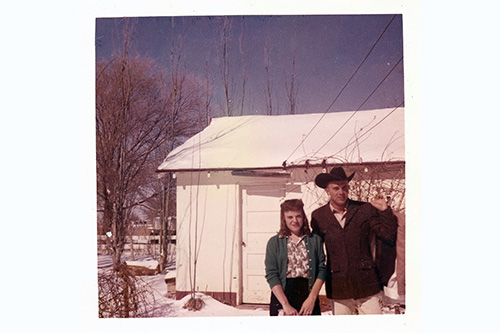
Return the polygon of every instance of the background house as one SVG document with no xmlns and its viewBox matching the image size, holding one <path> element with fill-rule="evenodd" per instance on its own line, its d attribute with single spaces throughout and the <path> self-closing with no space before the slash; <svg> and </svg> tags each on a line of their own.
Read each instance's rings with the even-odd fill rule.
<svg viewBox="0 0 500 333">
<path fill-rule="evenodd" d="M 351 198 L 365 200 L 376 192 L 382 191 L 387 195 L 394 210 L 404 215 L 405 173 L 404 108 L 315 114 L 228 117 L 213 119 L 209 126 L 170 153 L 158 168 L 159 173 L 173 172 L 177 182 L 177 245 L 176 262 L 177 268 L 176 295 L 179 299 L 194 290 L 206 293 L 231 304 L 252 303 L 268 303 L 270 295 L 269 287 L 264 277 L 264 259 L 266 243 L 279 229 L 279 205 L 285 199 L 302 198 L 309 219 L 313 210 L 327 202 L 326 193 L 314 185 L 314 178 L 319 173 L 327 171 L 334 165 L 341 165 L 349 172 L 356 172 L 352 185 Z"/>
</svg>

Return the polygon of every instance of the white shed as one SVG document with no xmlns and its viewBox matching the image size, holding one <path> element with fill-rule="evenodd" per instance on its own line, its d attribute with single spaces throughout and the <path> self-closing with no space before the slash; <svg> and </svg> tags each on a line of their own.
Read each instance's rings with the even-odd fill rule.
<svg viewBox="0 0 500 333">
<path fill-rule="evenodd" d="M 325 193 L 314 185 L 315 175 L 340 164 L 349 172 L 356 171 L 355 182 L 360 185 L 350 194 L 358 199 L 370 192 L 384 189 L 398 210 L 404 210 L 405 147 L 404 142 L 404 108 L 386 109 L 318 114 L 226 117 L 213 119 L 209 126 L 172 151 L 158 168 L 159 173 L 172 172 L 177 180 L 177 209 L 176 298 L 182 298 L 194 289 L 234 305 L 245 303 L 269 303 L 270 289 L 264 277 L 264 257 L 267 240 L 279 230 L 279 205 L 285 199 L 302 198 L 309 218 L 312 211 L 327 201 Z"/>
</svg>

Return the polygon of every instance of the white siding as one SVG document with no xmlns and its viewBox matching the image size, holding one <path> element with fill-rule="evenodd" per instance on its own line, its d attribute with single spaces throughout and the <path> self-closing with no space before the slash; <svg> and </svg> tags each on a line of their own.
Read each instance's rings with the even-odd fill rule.
<svg viewBox="0 0 500 333">
<path fill-rule="evenodd" d="M 177 290 L 190 291 L 194 278 L 194 263 L 196 259 L 196 291 L 227 292 L 239 292 L 240 255 L 239 206 L 239 192 L 237 184 L 228 184 L 207 177 L 206 173 L 201 174 L 199 186 L 197 173 L 184 173 L 178 175 L 178 184 L 193 184 L 177 187 L 177 276 L 176 284 Z"/>
</svg>

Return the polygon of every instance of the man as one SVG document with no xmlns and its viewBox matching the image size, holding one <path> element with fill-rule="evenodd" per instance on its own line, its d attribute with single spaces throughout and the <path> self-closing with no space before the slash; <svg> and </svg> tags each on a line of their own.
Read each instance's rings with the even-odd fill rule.
<svg viewBox="0 0 500 333">
<path fill-rule="evenodd" d="M 328 173 L 321 173 L 316 177 L 315 182 L 320 188 L 324 188 L 330 199 L 329 203 L 315 210 L 312 214 L 311 225 L 314 233 L 319 234 L 325 242 L 327 255 L 327 267 L 328 275 L 325 285 L 327 296 L 331 301 L 332 310 L 335 315 L 352 314 L 382 314 L 381 299 L 381 290 L 394 270 L 395 246 L 397 231 L 397 220 L 383 197 L 379 194 L 369 203 L 355 201 L 348 199 L 349 182 L 355 175 L 346 176 L 344 169 L 340 167 L 335 167 Z M 377 258 L 375 262 L 372 254 L 371 240 L 374 236 L 377 244 Z"/>
</svg>

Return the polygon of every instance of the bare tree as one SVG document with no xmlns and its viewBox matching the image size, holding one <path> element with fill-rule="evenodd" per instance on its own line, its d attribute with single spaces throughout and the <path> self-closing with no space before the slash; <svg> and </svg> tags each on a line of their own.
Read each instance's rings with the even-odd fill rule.
<svg viewBox="0 0 500 333">
<path fill-rule="evenodd" d="M 239 38 L 239 49 L 241 57 L 242 65 L 242 89 L 240 115 L 243 115 L 244 111 L 245 93 L 247 77 L 247 71 L 245 59 L 244 42 L 245 33 L 246 27 L 246 21 L 242 18 L 241 25 L 241 30 Z"/>
<path fill-rule="evenodd" d="M 166 124 L 164 111 L 166 102 L 161 95 L 161 91 L 157 85 L 156 75 L 152 70 L 152 65 L 149 61 L 124 55 L 115 57 L 107 63 L 97 62 L 96 96 L 97 173 L 99 202 L 102 207 L 105 227 L 111 232 L 111 248 L 115 267 L 119 264 L 125 241 L 127 226 L 127 210 L 138 204 L 138 200 L 141 195 L 144 178 L 144 171 L 149 168 L 151 154 L 164 140 L 164 136 L 161 130 Z"/>
<path fill-rule="evenodd" d="M 206 100 L 204 87 L 200 80 L 175 69 L 175 74 L 171 74 L 172 85 L 169 89 L 171 98 L 171 102 L 168 107 L 169 121 L 169 126 L 166 127 L 166 142 L 156 151 L 157 161 L 157 166 L 162 159 L 186 138 L 195 134 L 206 126 L 206 118 L 205 111 L 207 107 Z M 167 173 L 154 185 L 154 192 L 161 194 L 153 199 L 148 206 L 149 209 L 155 212 L 160 219 L 161 224 L 160 237 L 160 269 L 163 270 L 168 263 L 169 254 L 169 246 L 173 230 L 171 222 L 175 221 L 176 211 L 176 203 L 175 199 L 176 187 L 176 183 L 172 173 Z"/>
<path fill-rule="evenodd" d="M 207 118 L 208 118 L 211 96 L 212 91 L 207 87 L 204 86 L 202 80 L 187 74 L 181 68 L 183 65 L 183 53 L 184 31 L 178 34 L 175 33 L 176 26 L 172 18 L 171 26 L 170 69 L 170 78 L 171 86 L 170 90 L 172 103 L 169 106 L 170 116 L 172 120 L 166 134 L 167 140 L 164 149 L 160 150 L 164 157 L 180 143 L 179 138 L 184 138 L 193 135 L 208 125 Z M 168 173 L 161 181 L 161 190 L 162 196 L 160 214 L 161 222 L 162 226 L 161 230 L 160 245 L 161 252 L 160 259 L 160 269 L 164 269 L 167 264 L 172 228 L 171 222 L 175 220 L 175 197 L 176 185 L 172 174 Z M 186 123 L 186 119 L 181 118 L 186 115 L 189 115 L 190 121 Z M 187 123 L 191 127 L 184 127 Z"/>
<path fill-rule="evenodd" d="M 202 119 L 202 123 L 204 126 L 208 126 L 210 122 L 210 111 L 213 92 L 213 79 L 210 78 L 208 64 L 208 60 L 206 60 L 205 63 L 205 110 L 204 108 L 205 115 L 200 115 L 200 119 L 204 118 L 204 122 Z"/>
<path fill-rule="evenodd" d="M 218 46 L 218 51 L 220 55 L 222 61 L 220 70 L 221 70 L 222 83 L 224 92 L 225 106 L 225 116 L 232 116 L 233 114 L 231 99 L 231 81 L 229 61 L 230 40 L 232 20 L 226 16 L 220 19 L 219 22 L 220 40 Z"/>
<path fill-rule="evenodd" d="M 97 190 L 99 210 L 102 214 L 103 225 L 109 236 L 109 247 L 113 256 L 114 268 L 119 266 L 124 248 L 129 221 L 128 217 L 132 210 L 147 207 L 148 202 L 162 193 L 158 190 L 154 171 L 164 157 L 165 150 L 170 150 L 178 139 L 192 134 L 200 128 L 196 115 L 201 104 L 201 90 L 195 79 L 191 79 L 189 84 L 185 84 L 181 95 L 173 93 L 178 85 L 169 81 L 163 69 L 159 68 L 153 60 L 130 55 L 131 30 L 127 25 L 124 29 L 123 50 L 108 61 L 98 61 L 96 69 L 96 134 Z M 185 81 L 186 75 L 179 75 Z"/>
<path fill-rule="evenodd" d="M 266 103 L 267 115 L 271 115 L 273 114 L 272 105 L 272 100 L 271 85 L 269 73 L 270 59 L 270 52 L 269 48 L 270 40 L 269 33 L 267 33 L 266 36 L 264 47 L 264 67 L 265 71 L 266 89 L 266 95 L 267 95 L 265 99 Z"/>
<path fill-rule="evenodd" d="M 290 82 L 289 84 L 285 73 L 284 78 L 286 91 L 287 95 L 288 103 L 288 108 L 289 114 L 295 114 L 297 110 L 297 103 L 298 87 L 296 83 L 296 75 L 295 71 L 296 57 L 295 58 L 296 50 L 296 33 L 295 33 L 291 43 L 292 50 L 292 64 L 290 76 Z"/>
<path fill-rule="evenodd" d="M 160 209 L 161 228 L 160 239 L 160 269 L 163 270 L 166 265 L 169 252 L 168 249 L 171 237 L 169 225 L 172 207 L 170 198 L 173 187 L 173 179 L 170 173 L 163 179 L 161 192 L 162 194 Z M 173 19 L 172 17 L 171 26 L 170 68 L 170 75 L 171 77 L 173 102 L 170 107 L 172 119 L 178 111 L 181 104 L 182 89 L 183 77 L 179 77 L 179 67 L 182 55 L 183 38 L 179 38 L 178 51 L 176 54 L 176 45 L 174 17 Z M 174 149 L 175 141 L 175 127 L 173 121 L 166 134 L 169 138 L 166 145 L 166 153 Z"/>
</svg>

